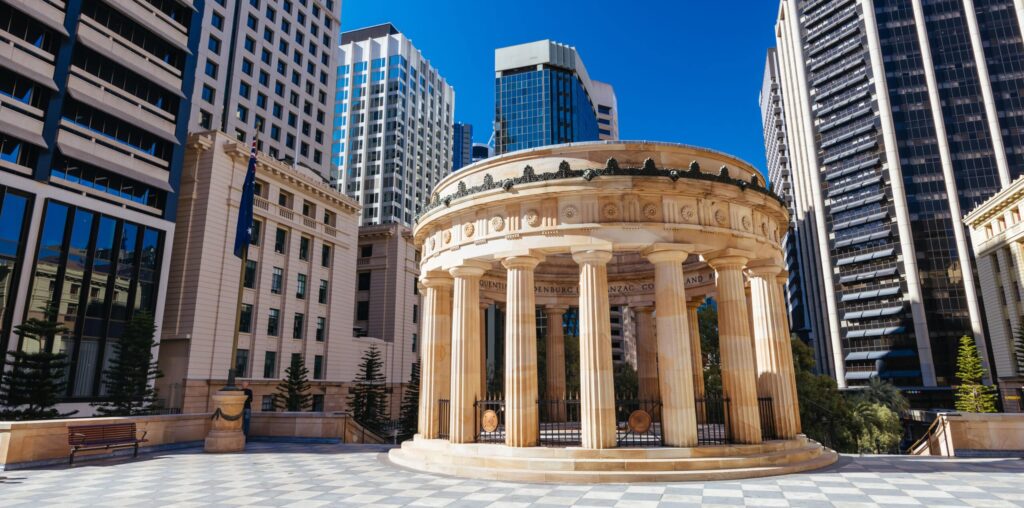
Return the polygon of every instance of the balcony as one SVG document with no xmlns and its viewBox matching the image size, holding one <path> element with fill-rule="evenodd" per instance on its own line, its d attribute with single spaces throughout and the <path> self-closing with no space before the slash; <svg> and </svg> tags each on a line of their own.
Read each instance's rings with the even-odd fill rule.
<svg viewBox="0 0 1024 508">
<path fill-rule="evenodd" d="M 319 233 L 331 238 L 337 238 L 341 235 L 335 227 L 319 222 L 314 219 L 303 216 L 298 216 L 290 209 L 275 204 L 264 198 L 259 196 L 255 196 L 254 203 L 255 208 L 266 212 L 266 215 L 276 214 L 281 218 L 298 226 L 310 233 Z"/>
<path fill-rule="evenodd" d="M 17 9 L 30 15 L 31 17 L 44 24 L 51 29 L 66 37 L 68 33 L 64 27 L 65 15 L 66 6 L 62 0 L 4 0 L 9 4 Z"/>
<path fill-rule="evenodd" d="M 22 140 L 29 142 L 43 148 L 49 148 L 42 135 L 44 112 L 40 109 L 27 105 L 5 95 L 0 95 L 0 131 L 7 133 Z"/>
<path fill-rule="evenodd" d="M 79 39 L 89 47 L 116 60 L 147 78 L 169 90 L 181 95 L 181 79 L 182 75 L 180 71 L 120 36 L 110 31 L 104 26 L 88 17 L 82 16 L 80 20 L 78 32 Z"/>
<path fill-rule="evenodd" d="M 123 0 L 109 5 L 116 9 L 163 39 L 182 50 L 189 53 L 187 29 L 144 0 Z"/>
<path fill-rule="evenodd" d="M 53 55 L 4 30 L 0 30 L 0 66 L 14 71 L 39 83 L 52 90 L 58 90 L 54 78 L 55 69 Z"/>
<path fill-rule="evenodd" d="M 173 191 L 168 181 L 169 176 L 168 163 L 156 157 L 144 153 L 98 133 L 62 118 L 57 138 L 57 145 L 61 152 L 68 157 L 80 160 L 97 167 L 111 170 L 152 187 L 166 191 Z"/>
<path fill-rule="evenodd" d="M 76 67 L 72 67 L 68 82 L 68 91 L 73 98 L 100 110 L 114 114 L 144 128 L 144 129 L 173 143 L 178 144 L 175 132 L 176 126 L 172 115 Z"/>
</svg>

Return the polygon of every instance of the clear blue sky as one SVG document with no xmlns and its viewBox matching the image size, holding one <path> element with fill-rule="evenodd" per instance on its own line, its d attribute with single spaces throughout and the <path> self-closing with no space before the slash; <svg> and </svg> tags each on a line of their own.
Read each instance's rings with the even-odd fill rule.
<svg viewBox="0 0 1024 508">
<path fill-rule="evenodd" d="M 617 92 L 621 138 L 667 141 L 710 147 L 738 156 L 764 171 L 765 162 L 758 99 L 767 48 L 774 44 L 773 28 L 779 2 L 772 0 L 637 0 L 626 2 L 607 0 L 530 0 L 502 1 L 478 0 L 343 0 L 342 29 L 348 30 L 390 21 L 406 34 L 456 90 L 456 121 L 472 123 L 476 142 L 487 141 L 494 114 L 494 48 L 548 38 L 577 47 L 592 78 L 611 83 Z"/>
</svg>

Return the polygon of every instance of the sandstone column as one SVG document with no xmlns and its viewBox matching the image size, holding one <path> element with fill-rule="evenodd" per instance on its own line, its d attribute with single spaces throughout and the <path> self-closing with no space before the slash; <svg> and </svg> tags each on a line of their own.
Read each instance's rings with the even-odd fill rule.
<svg viewBox="0 0 1024 508">
<path fill-rule="evenodd" d="M 795 365 L 792 354 L 792 343 L 790 325 L 788 319 L 788 307 L 786 299 L 785 285 L 788 279 L 788 274 L 784 269 L 776 278 L 776 283 L 774 297 L 774 307 L 777 313 L 781 313 L 782 317 L 777 323 L 779 330 L 776 335 L 782 339 L 785 345 L 779 350 L 780 370 L 780 377 L 784 387 L 788 388 L 790 395 L 789 410 L 793 436 L 802 433 L 802 428 L 795 375 Z M 778 404 L 775 404 L 776 411 L 782 410 Z"/>
<path fill-rule="evenodd" d="M 749 326 L 750 321 L 744 287 L 743 270 L 748 258 L 728 252 L 708 257 L 708 263 L 717 273 L 719 332 L 723 394 L 728 400 L 728 417 L 730 437 L 736 443 L 756 444 L 762 441 L 756 386 L 755 363 Z"/>
<path fill-rule="evenodd" d="M 682 264 L 688 257 L 688 251 L 676 248 L 669 248 L 662 250 L 654 250 L 646 254 L 647 259 L 655 265 L 655 299 L 656 311 L 658 371 L 662 404 L 662 425 L 663 439 L 666 446 L 692 447 L 697 445 L 697 426 L 693 385 L 693 371 L 688 320 L 685 295 L 685 279 Z"/>
<path fill-rule="evenodd" d="M 580 266 L 579 324 L 580 331 L 581 439 L 583 448 L 599 449 L 615 447 L 617 439 L 616 430 L 614 384 L 611 349 L 610 310 L 607 282 L 607 264 L 613 255 L 610 251 L 591 250 L 573 253 L 573 258 Z"/>
<path fill-rule="evenodd" d="M 503 260 L 502 265 L 507 269 L 507 288 L 506 303 L 507 307 L 505 351 L 505 431 L 506 445 L 512 447 L 526 447 L 539 445 L 538 386 L 535 290 L 534 283 L 534 270 L 541 260 L 531 256 L 513 256 Z"/>
<path fill-rule="evenodd" d="M 688 300 L 687 305 L 688 323 L 690 330 L 691 361 L 693 368 L 693 376 L 694 396 L 697 398 L 704 398 L 705 392 L 703 370 L 703 359 L 701 347 L 698 308 L 704 303 L 704 297 L 700 297 Z"/>
<path fill-rule="evenodd" d="M 655 401 L 660 399 L 660 394 L 658 372 L 658 338 L 655 333 L 654 313 L 654 306 L 643 306 L 633 307 L 637 317 L 637 358 L 638 396 L 640 400 L 649 401 Z"/>
<path fill-rule="evenodd" d="M 479 280 L 486 270 L 483 263 L 467 263 L 453 268 L 449 270 L 454 279 L 452 331 L 450 424 L 450 443 L 469 443 L 474 441 L 476 433 L 475 414 L 475 403 L 479 396 L 480 380 L 479 349 L 481 345 L 481 339 L 479 335 Z"/>
<path fill-rule="evenodd" d="M 487 386 L 488 375 L 487 360 L 487 347 L 488 333 L 487 312 L 491 303 L 481 302 L 480 307 L 480 361 L 481 369 L 480 390 L 479 394 L 481 399 L 488 399 Z"/>
<path fill-rule="evenodd" d="M 565 344 L 564 330 L 562 325 L 564 315 L 567 310 L 567 306 L 545 306 L 544 311 L 547 319 L 546 350 L 546 385 L 543 397 L 549 401 L 547 407 L 551 413 L 548 417 L 554 422 L 561 422 L 565 420 L 565 412 L 564 401 L 566 397 L 566 377 Z"/>
<path fill-rule="evenodd" d="M 451 364 L 451 290 L 453 283 L 451 278 L 446 276 L 426 276 L 421 279 L 424 298 L 424 309 L 422 315 L 422 333 L 423 339 L 419 423 L 419 433 L 423 438 L 434 439 L 439 438 L 439 400 L 449 398 L 451 394 L 450 386 Z"/>
</svg>

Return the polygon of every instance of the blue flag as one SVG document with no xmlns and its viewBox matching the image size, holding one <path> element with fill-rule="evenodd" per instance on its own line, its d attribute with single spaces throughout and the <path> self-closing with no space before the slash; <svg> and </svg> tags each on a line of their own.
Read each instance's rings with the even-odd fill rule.
<svg viewBox="0 0 1024 508">
<path fill-rule="evenodd" d="M 234 248 L 234 255 L 239 258 L 243 257 L 243 251 L 251 242 L 253 230 L 253 211 L 255 187 L 255 177 L 257 158 L 257 142 L 253 141 L 247 170 L 242 189 L 239 210 Z"/>
</svg>

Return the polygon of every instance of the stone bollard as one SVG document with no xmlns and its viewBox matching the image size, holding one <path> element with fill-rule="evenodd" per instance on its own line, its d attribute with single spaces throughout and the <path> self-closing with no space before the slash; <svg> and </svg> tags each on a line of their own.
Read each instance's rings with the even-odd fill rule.
<svg viewBox="0 0 1024 508">
<path fill-rule="evenodd" d="M 220 453 L 245 451 L 245 437 L 242 430 L 244 404 L 247 397 L 242 390 L 234 391 L 221 390 L 212 396 L 215 407 L 214 414 L 212 418 L 211 429 L 205 440 L 204 451 L 211 453 Z"/>
</svg>

